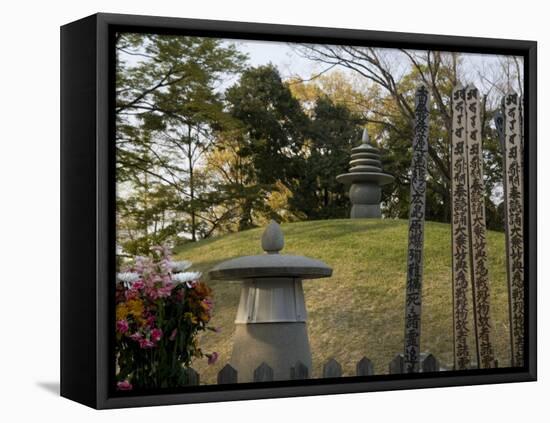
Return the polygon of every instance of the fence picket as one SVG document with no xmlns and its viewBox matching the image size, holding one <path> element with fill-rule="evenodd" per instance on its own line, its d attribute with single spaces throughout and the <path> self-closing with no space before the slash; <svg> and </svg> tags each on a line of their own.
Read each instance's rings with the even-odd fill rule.
<svg viewBox="0 0 550 423">
<path fill-rule="evenodd" d="M 404 358 L 402 354 L 398 354 L 390 361 L 389 366 L 389 373 L 392 374 L 400 374 L 404 372 Z"/>
<path fill-rule="evenodd" d="M 200 383 L 200 377 L 199 373 L 192 368 L 190 367 L 184 369 L 185 372 L 187 381 L 187 385 L 194 386 L 198 386 Z"/>
<path fill-rule="evenodd" d="M 439 362 L 438 361 L 433 354 L 427 354 L 423 361 L 422 362 L 422 372 L 436 372 L 440 370 Z"/>
<path fill-rule="evenodd" d="M 297 362 L 294 367 L 291 367 L 290 372 L 290 379 L 294 380 L 307 379 L 309 376 L 308 368 L 301 361 L 297 361 Z"/>
<path fill-rule="evenodd" d="M 342 368 L 340 364 L 333 358 L 332 358 L 327 361 L 323 367 L 323 376 L 324 378 L 328 378 L 341 377 L 342 375 Z"/>
<path fill-rule="evenodd" d="M 220 384 L 226 384 L 237 383 L 238 379 L 238 375 L 237 370 L 233 368 L 230 364 L 226 364 L 218 373 L 217 378 L 217 383 Z"/>
<path fill-rule="evenodd" d="M 262 363 L 259 367 L 255 369 L 254 374 L 254 382 L 264 382 L 273 381 L 273 369 L 268 365 L 264 362 L 262 362 Z"/>
<path fill-rule="evenodd" d="M 374 367 L 372 362 L 366 357 L 364 357 L 357 363 L 356 368 L 356 375 L 359 376 L 367 376 L 374 375 Z"/>
</svg>

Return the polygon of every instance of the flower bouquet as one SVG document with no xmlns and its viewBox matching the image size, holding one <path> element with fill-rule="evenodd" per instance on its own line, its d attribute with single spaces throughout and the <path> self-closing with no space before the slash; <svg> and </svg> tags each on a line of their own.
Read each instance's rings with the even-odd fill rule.
<svg viewBox="0 0 550 423">
<path fill-rule="evenodd" d="M 204 283 L 200 281 L 201 273 L 185 271 L 192 265 L 186 261 L 175 262 L 171 260 L 169 250 L 164 247 L 153 247 L 150 257 L 138 257 L 132 266 L 117 274 L 116 295 L 116 338 L 115 351 L 117 359 L 117 390 L 124 390 L 160 388 L 182 386 L 189 383 L 187 368 L 191 367 L 192 359 L 206 357 L 210 365 L 214 363 L 219 355 L 215 352 L 205 354 L 198 345 L 198 335 L 201 331 L 217 329 L 208 326 L 212 311 L 211 289 Z"/>
</svg>

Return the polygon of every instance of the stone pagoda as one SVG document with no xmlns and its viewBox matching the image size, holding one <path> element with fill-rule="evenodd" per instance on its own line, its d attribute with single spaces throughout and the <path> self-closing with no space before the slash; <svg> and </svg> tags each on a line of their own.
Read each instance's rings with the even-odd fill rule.
<svg viewBox="0 0 550 423">
<path fill-rule="evenodd" d="M 230 363 L 238 372 L 238 382 L 252 382 L 254 378 L 254 370 L 264 362 L 273 369 L 273 380 L 281 380 L 290 379 L 290 369 L 300 362 L 308 368 L 311 375 L 312 362 L 306 324 L 307 316 L 302 285 L 302 280 L 328 277 L 332 275 L 332 269 L 321 261 L 301 256 L 279 254 L 284 245 L 284 237 L 279 225 L 272 220 L 262 236 L 261 245 L 266 254 L 241 257 L 222 262 L 209 271 L 209 275 L 212 280 L 242 281 L 240 301 L 235 322 L 236 326 L 233 348 Z"/>
<path fill-rule="evenodd" d="M 381 212 L 380 206 L 381 196 L 381 186 L 393 182 L 394 178 L 393 176 L 382 171 L 379 150 L 370 143 L 366 127 L 363 133 L 362 144 L 352 149 L 349 173 L 339 175 L 335 178 L 339 182 L 350 186 L 349 191 L 349 195 L 352 205 L 350 218 L 381 218 Z"/>
</svg>

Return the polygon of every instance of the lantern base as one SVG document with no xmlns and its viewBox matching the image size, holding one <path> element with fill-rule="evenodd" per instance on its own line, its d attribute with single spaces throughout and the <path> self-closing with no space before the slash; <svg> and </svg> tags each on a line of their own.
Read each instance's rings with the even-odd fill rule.
<svg viewBox="0 0 550 423">
<path fill-rule="evenodd" d="M 381 187 L 375 182 L 357 182 L 352 184 L 349 191 L 349 195 L 352 205 L 350 216 L 351 219 L 362 218 L 381 218 L 381 209 L 380 205 L 381 197 Z"/>
<path fill-rule="evenodd" d="M 290 380 L 290 369 L 299 361 L 305 365 L 311 374 L 312 364 L 311 353 L 308 338 L 306 322 L 281 322 L 279 323 L 236 324 L 233 350 L 230 363 L 238 372 L 238 382 L 254 382 L 254 370 L 264 362 L 273 369 L 273 380 Z"/>
</svg>

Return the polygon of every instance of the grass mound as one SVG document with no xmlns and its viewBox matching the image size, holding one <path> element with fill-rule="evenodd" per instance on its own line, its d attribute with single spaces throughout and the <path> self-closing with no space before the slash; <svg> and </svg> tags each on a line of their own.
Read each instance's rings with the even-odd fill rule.
<svg viewBox="0 0 550 423">
<path fill-rule="evenodd" d="M 408 226 L 405 220 L 360 219 L 356 220 L 345 219 L 282 224 L 286 245 L 281 253 L 303 255 L 322 260 L 333 268 L 333 277 L 303 282 L 308 313 L 308 326 L 314 366 L 311 376 L 320 377 L 322 364 L 332 357 L 342 364 L 344 375 L 353 375 L 357 361 L 366 356 L 372 360 L 377 374 L 387 373 L 389 360 L 403 350 L 404 310 Z M 452 367 L 453 353 L 451 255 L 451 229 L 449 224 L 426 222 L 425 231 L 423 299 L 421 350 L 431 352 L 447 367 Z M 221 333 L 207 332 L 200 341 L 204 351 L 219 351 L 220 357 L 218 364 L 209 366 L 198 359 L 194 366 L 201 373 L 201 383 L 216 383 L 216 374 L 230 359 L 235 317 L 239 299 L 240 284 L 220 281 L 208 281 L 214 292 L 215 307 L 212 324 L 221 328 Z M 488 231 L 488 251 L 495 353 L 501 367 L 509 366 L 509 327 L 504 234 Z M 207 281 L 207 271 L 219 262 L 244 255 L 262 254 L 260 242 L 263 227 L 176 247 L 176 258 L 193 261 L 193 270 L 202 270 Z"/>
</svg>

